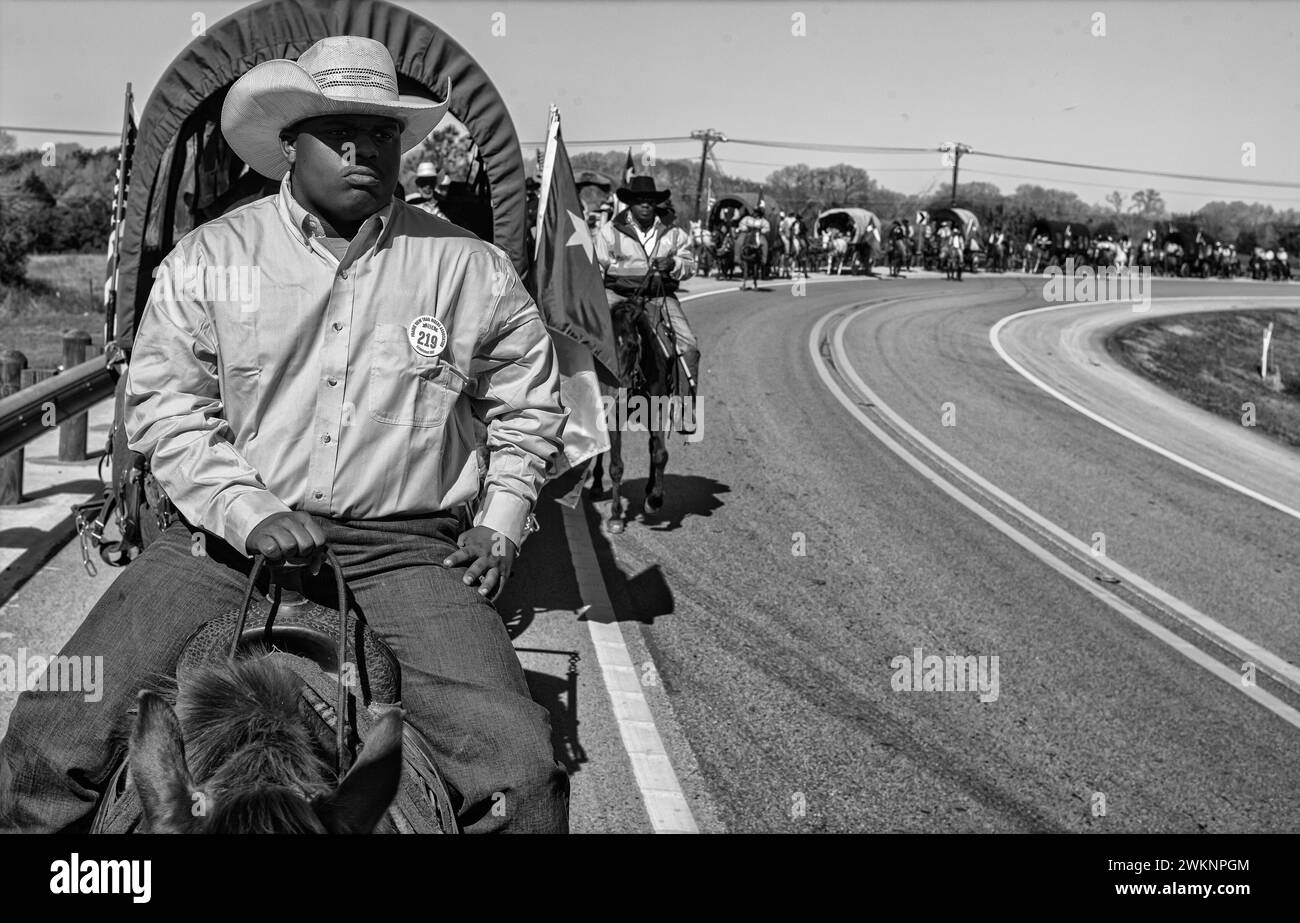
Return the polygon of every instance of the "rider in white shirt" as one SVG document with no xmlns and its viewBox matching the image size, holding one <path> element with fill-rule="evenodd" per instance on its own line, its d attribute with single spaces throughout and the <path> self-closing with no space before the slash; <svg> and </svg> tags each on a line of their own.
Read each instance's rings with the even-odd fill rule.
<svg viewBox="0 0 1300 923">
<path fill-rule="evenodd" d="M 686 400 L 692 400 L 699 383 L 699 353 L 698 342 L 675 294 L 679 282 L 691 277 L 696 269 L 690 234 L 681 228 L 664 224 L 656 213 L 669 201 L 670 191 L 656 189 L 653 178 L 648 176 L 632 176 L 628 185 L 616 191 L 618 200 L 629 206 L 611 221 L 601 226 L 596 236 L 596 259 L 603 271 L 610 308 L 642 291 L 649 271 L 656 268 L 662 275 L 664 308 L 671 326 L 678 355 L 688 371 L 695 388 L 691 388 L 679 374 L 679 394 Z"/>
<path fill-rule="evenodd" d="M 741 219 L 737 227 L 735 251 L 735 258 L 738 265 L 741 260 L 741 253 L 747 232 L 757 230 L 759 234 L 761 250 L 761 266 L 766 267 L 768 260 L 768 236 L 770 232 L 770 224 L 765 216 L 765 207 L 759 203 L 753 213 Z"/>
</svg>

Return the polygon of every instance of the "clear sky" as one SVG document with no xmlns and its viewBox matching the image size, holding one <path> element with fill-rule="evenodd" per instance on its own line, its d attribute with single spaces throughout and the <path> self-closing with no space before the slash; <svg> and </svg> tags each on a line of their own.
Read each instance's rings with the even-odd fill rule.
<svg viewBox="0 0 1300 923">
<path fill-rule="evenodd" d="M 1231 178 L 1300 182 L 1300 3 L 1289 0 L 1213 2 L 1055 2 L 891 2 L 724 0 L 713 2 L 410 1 L 403 4 L 446 30 L 478 60 L 502 92 L 524 143 L 542 138 L 549 103 L 559 104 L 573 151 L 581 140 L 681 136 L 712 126 L 731 138 L 805 143 L 929 147 L 952 138 L 985 152 Z M 123 84 L 134 81 L 139 108 L 172 57 L 189 41 L 196 12 L 213 23 L 245 3 L 190 0 L 0 0 L 0 125 L 117 130 Z M 1172 210 L 1191 210 L 1212 199 L 1254 200 L 1300 208 L 1300 191 L 1104 173 L 970 156 L 962 161 L 962 178 L 992 182 L 1009 192 L 1026 180 L 1069 189 L 1096 203 L 1112 189 L 1158 188 Z M 915 193 L 949 178 L 937 155 L 835 154 L 729 144 L 716 149 L 723 170 L 758 179 L 783 163 L 855 163 L 889 188 Z M 113 139 L 23 132 L 17 137 L 24 148 L 52 140 L 111 146 Z M 658 147 L 660 157 L 699 156 L 697 142 Z M 1256 144 L 1256 167 L 1242 166 L 1244 142 Z M 1091 34 L 1096 11 L 1106 14 L 1104 38 Z M 493 13 L 505 13 L 505 36 L 493 36 Z M 804 16 L 806 35 L 794 35 L 798 13 Z"/>
</svg>

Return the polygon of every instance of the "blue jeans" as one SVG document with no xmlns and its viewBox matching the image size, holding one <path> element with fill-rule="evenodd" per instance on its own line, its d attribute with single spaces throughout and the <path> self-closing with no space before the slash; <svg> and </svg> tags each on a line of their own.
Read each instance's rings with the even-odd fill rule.
<svg viewBox="0 0 1300 923">
<path fill-rule="evenodd" d="M 553 757 L 549 712 L 531 698 L 521 666 L 494 605 L 461 581 L 465 569 L 440 566 L 467 523 L 454 514 L 439 514 L 415 518 L 347 522 L 314 517 L 340 560 L 356 611 L 393 650 L 401 665 L 402 702 L 408 719 L 432 745 L 465 832 L 568 832 L 568 776 Z M 63 649 L 64 655 L 103 656 L 103 699 L 91 703 L 75 692 L 25 692 L 19 697 L 0 749 L 0 832 L 51 832 L 84 830 L 113 769 L 124 755 L 128 730 L 124 715 L 151 676 L 170 674 L 188 635 L 203 623 L 239 606 L 252 562 L 213 534 L 205 533 L 206 555 L 191 554 L 193 528 L 178 520 L 125 569 L 104 594 Z M 316 577 L 304 576 L 303 592 L 324 606 L 335 606 L 333 573 L 327 565 Z"/>
</svg>

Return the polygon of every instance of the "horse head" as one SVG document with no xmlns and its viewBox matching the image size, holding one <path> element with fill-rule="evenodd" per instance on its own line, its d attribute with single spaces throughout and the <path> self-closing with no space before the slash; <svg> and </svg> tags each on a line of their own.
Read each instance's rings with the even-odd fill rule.
<svg viewBox="0 0 1300 923">
<path fill-rule="evenodd" d="M 402 769 L 402 719 L 400 709 L 392 708 L 377 719 L 356 762 L 340 781 L 308 721 L 319 720 L 301 695 L 302 681 L 284 664 L 269 656 L 199 666 L 177 683 L 174 708 L 163 695 L 148 690 L 140 693 L 129 748 L 130 777 L 150 829 L 157 833 L 368 833 L 381 821 L 396 794 Z"/>
<path fill-rule="evenodd" d="M 656 329 L 662 315 L 654 298 L 627 298 L 613 306 L 611 314 L 620 383 L 629 393 L 652 394 L 670 393 L 669 377 L 672 373 L 672 366 L 655 345 Z"/>
</svg>

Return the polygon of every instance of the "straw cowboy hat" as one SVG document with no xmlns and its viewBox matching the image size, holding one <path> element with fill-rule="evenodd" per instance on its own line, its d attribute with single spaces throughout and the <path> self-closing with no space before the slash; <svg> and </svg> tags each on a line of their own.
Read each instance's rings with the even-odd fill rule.
<svg viewBox="0 0 1300 923">
<path fill-rule="evenodd" d="M 631 203 L 635 201 L 652 201 L 658 204 L 667 200 L 671 197 L 671 190 L 658 190 L 655 185 L 653 177 L 637 175 L 631 177 L 629 183 L 616 191 L 617 198 L 624 203 Z"/>
<path fill-rule="evenodd" d="M 297 60 L 276 59 L 256 65 L 233 83 L 222 108 L 221 129 L 232 150 L 256 172 L 278 180 L 290 167 L 280 148 L 279 135 L 281 131 L 311 117 L 344 114 L 386 116 L 402 123 L 401 149 L 404 153 L 418 146 L 437 126 L 446 112 L 451 92 L 449 77 L 441 103 L 414 96 L 399 96 L 396 69 L 387 47 L 376 40 L 357 36 L 333 36 L 322 39 L 303 52 Z"/>
</svg>

